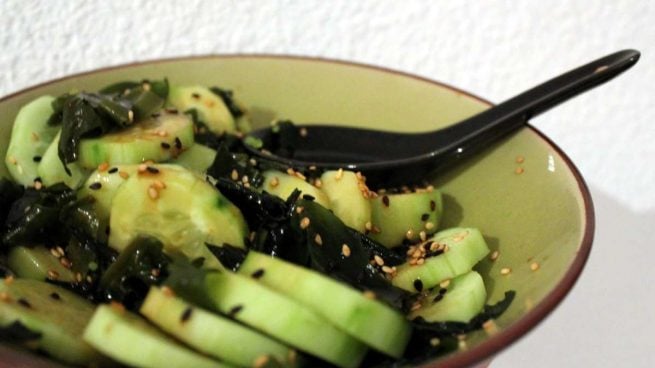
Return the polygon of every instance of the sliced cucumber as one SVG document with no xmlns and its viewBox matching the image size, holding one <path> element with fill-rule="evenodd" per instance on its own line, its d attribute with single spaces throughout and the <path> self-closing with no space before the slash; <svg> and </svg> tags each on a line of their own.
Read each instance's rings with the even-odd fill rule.
<svg viewBox="0 0 655 368">
<path fill-rule="evenodd" d="M 397 358 L 401 357 L 411 335 L 411 328 L 403 315 L 390 307 L 378 301 L 366 297 L 360 292 L 335 280 L 316 272 L 264 254 L 250 251 L 238 272 L 243 275 L 250 276 L 267 286 L 295 300 L 320 314 L 338 327 L 354 337 L 379 351 Z"/>
<path fill-rule="evenodd" d="M 212 309 L 226 314 L 239 321 L 303 351 L 321 358 L 340 367 L 357 367 L 366 353 L 366 346 L 333 326 L 325 319 L 299 303 L 245 276 L 233 273 L 229 272 L 209 272 L 200 286 L 203 290 L 190 290 L 190 285 L 184 280 L 169 279 L 167 283 L 179 294 L 200 293 Z"/>
<path fill-rule="evenodd" d="M 130 177 L 137 174 L 138 170 L 138 165 L 117 165 L 101 170 L 95 170 L 88 178 L 78 192 L 78 198 L 83 198 L 89 196 L 95 198 L 95 206 L 96 212 L 100 219 L 105 221 L 109 221 L 111 205 L 114 197 L 119 187 Z"/>
<path fill-rule="evenodd" d="M 58 127 L 48 125 L 48 120 L 53 112 L 52 103 L 55 97 L 49 96 L 42 96 L 28 103 L 20 109 L 14 122 L 8 148 L 6 152 L 5 163 L 10 174 L 15 181 L 26 186 L 31 186 L 39 175 L 37 172 L 38 163 L 58 131 Z"/>
<path fill-rule="evenodd" d="M 265 180 L 261 188 L 263 190 L 271 194 L 286 200 L 295 189 L 301 190 L 301 195 L 308 195 L 313 197 L 317 203 L 321 204 L 323 207 L 330 208 L 330 201 L 326 194 L 318 188 L 302 179 L 296 176 L 291 175 L 279 171 L 269 170 L 263 173 Z"/>
<path fill-rule="evenodd" d="M 98 354 L 87 344 L 81 339 L 84 329 L 93 314 L 94 306 L 86 300 L 60 287 L 36 280 L 20 279 L 0 279 L 0 326 L 7 326 L 18 321 L 30 330 L 41 334 L 33 347 L 39 349 L 64 362 L 77 365 L 90 365 L 99 359 Z"/>
<path fill-rule="evenodd" d="M 233 246 L 243 248 L 248 231 L 245 221 L 238 208 L 226 199 L 221 193 L 199 176 L 177 165 L 151 165 L 145 170 L 129 177 L 117 190 L 111 205 L 109 245 L 120 252 L 140 235 L 148 235 L 163 241 L 166 252 L 181 252 L 191 259 L 202 257 L 206 260 L 205 266 L 223 268 L 207 247 L 206 243 L 219 246 L 227 243 Z"/>
<path fill-rule="evenodd" d="M 159 113 L 128 128 L 114 133 L 110 133 L 97 138 L 83 139 L 80 143 L 78 163 L 83 167 L 89 169 L 96 169 L 99 165 L 106 163 L 110 165 L 129 164 L 138 164 L 150 160 L 157 162 L 169 161 L 194 144 L 193 122 L 186 114 L 168 112 L 164 110 Z"/>
<path fill-rule="evenodd" d="M 263 355 L 273 356 L 280 361 L 285 361 L 291 352 L 289 348 L 242 325 L 220 316 L 189 304 L 171 293 L 165 293 L 162 289 L 153 287 L 149 292 L 140 309 L 140 313 L 160 328 L 190 346 L 206 354 L 236 365 L 247 367 L 254 366 L 255 361 Z"/>
<path fill-rule="evenodd" d="M 436 251 L 429 250 L 423 264 L 415 264 L 405 263 L 397 267 L 397 274 L 392 280 L 393 285 L 409 291 L 419 291 L 431 288 L 444 281 L 469 272 L 472 268 L 476 264 L 489 253 L 489 249 L 480 231 L 474 228 L 451 228 L 437 233 L 422 246 L 429 248 L 434 244 L 440 245 Z"/>
<path fill-rule="evenodd" d="M 8 255 L 7 263 L 11 270 L 19 277 L 43 281 L 50 279 L 68 282 L 74 281 L 74 275 L 72 271 L 61 264 L 58 258 L 53 255 L 46 247 L 42 246 L 29 247 L 23 246 L 18 246 L 11 249 Z"/>
<path fill-rule="evenodd" d="M 445 322 L 450 321 L 467 323 L 483 309 L 487 297 L 485 288 L 482 277 L 476 271 L 472 271 L 452 279 L 448 286 L 444 288 L 437 287 L 428 293 L 421 296 L 420 301 L 421 307 L 408 315 L 410 319 L 421 317 L 429 322 Z"/>
<path fill-rule="evenodd" d="M 321 189 L 328 197 L 331 208 L 336 216 L 340 218 L 346 225 L 363 233 L 367 231 L 367 223 L 370 228 L 371 216 L 371 206 L 369 198 L 369 191 L 362 176 L 350 171 L 338 170 L 340 171 L 326 171 L 321 177 L 322 184 Z"/>
<path fill-rule="evenodd" d="M 217 134 L 222 134 L 226 132 L 236 132 L 236 127 L 234 118 L 222 99 L 208 88 L 203 86 L 171 86 L 168 97 L 170 103 L 182 112 L 193 109 L 197 112 L 199 120 L 206 125 L 209 130 Z"/>
<path fill-rule="evenodd" d="M 229 366 L 205 357 L 179 344 L 156 329 L 132 313 L 107 305 L 101 305 L 96 310 L 83 335 L 84 340 L 99 351 L 119 362 L 133 366 L 158 368 L 165 367 L 225 367 Z"/>
<path fill-rule="evenodd" d="M 58 154 L 58 147 L 60 139 L 60 133 L 58 133 L 45 152 L 37 168 L 37 172 L 43 184 L 47 186 L 62 182 L 71 188 L 75 189 L 80 186 L 88 174 L 88 171 L 81 168 L 77 162 L 69 163 L 67 166 L 72 175 L 68 175 Z"/>
<path fill-rule="evenodd" d="M 179 165 L 195 172 L 204 174 L 214 161 L 217 153 L 215 150 L 206 146 L 196 143 L 173 160 L 171 163 Z"/>
<path fill-rule="evenodd" d="M 413 242 L 419 241 L 421 232 L 425 232 L 426 236 L 436 232 L 442 212 L 442 200 L 441 193 L 435 189 L 428 189 L 411 193 L 379 195 L 371 201 L 372 221 L 375 229 L 369 236 L 389 248 L 400 245 L 406 239 Z"/>
</svg>

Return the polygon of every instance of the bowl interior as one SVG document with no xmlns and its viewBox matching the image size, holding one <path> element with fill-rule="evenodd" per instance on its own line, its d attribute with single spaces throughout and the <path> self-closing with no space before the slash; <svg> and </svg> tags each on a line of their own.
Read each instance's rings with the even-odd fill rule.
<svg viewBox="0 0 655 368">
<path fill-rule="evenodd" d="M 490 335 L 482 331 L 468 336 L 465 349 L 432 363 L 472 363 L 486 357 L 509 344 L 542 319 L 568 291 L 581 269 L 590 247 L 593 216 L 587 190 L 576 170 L 560 150 L 532 128 L 526 128 L 454 168 L 431 179 L 445 195 L 445 226 L 467 226 L 480 228 L 492 249 L 501 253 L 496 261 L 485 260 L 477 267 L 485 279 L 490 302 L 495 302 L 508 290 L 516 290 L 516 298 L 509 310 L 497 321 L 498 332 Z M 108 69 L 67 78 L 30 89 L 0 100 L 0 155 L 4 156 L 14 118 L 20 106 L 43 93 L 55 95 L 75 89 L 93 90 L 116 81 L 167 78 L 173 83 L 217 85 L 234 90 L 237 97 L 250 108 L 255 125 L 267 124 L 272 118 L 290 118 L 297 122 L 328 122 L 402 131 L 423 131 L 445 126 L 487 108 L 488 103 L 465 93 L 433 82 L 395 72 L 345 63 L 312 59 L 263 56 L 223 56 L 161 61 Z M 501 268 L 511 268 L 510 275 L 501 275 Z M 7 176 L 6 168 L 0 164 L 0 175 Z M 533 262 L 540 264 L 537 271 L 530 270 Z"/>
</svg>

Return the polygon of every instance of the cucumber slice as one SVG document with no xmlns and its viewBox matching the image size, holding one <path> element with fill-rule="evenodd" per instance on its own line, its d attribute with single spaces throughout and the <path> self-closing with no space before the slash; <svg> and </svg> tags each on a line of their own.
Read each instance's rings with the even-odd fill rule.
<svg viewBox="0 0 655 368">
<path fill-rule="evenodd" d="M 439 232 L 421 246 L 429 248 L 434 243 L 443 245 L 445 250 L 428 251 L 423 264 L 415 264 L 405 263 L 397 267 L 397 274 L 392 280 L 393 285 L 409 291 L 419 291 L 431 288 L 444 281 L 468 272 L 482 259 L 489 253 L 489 249 L 480 231 L 474 228 L 452 228 Z"/>
<path fill-rule="evenodd" d="M 423 294 L 419 300 L 422 306 L 408 315 L 410 319 L 421 317 L 429 322 L 446 322 L 450 321 L 467 323 L 483 309 L 487 296 L 482 277 L 476 271 L 472 271 L 452 279 L 447 288 L 435 288 L 424 296 Z"/>
<path fill-rule="evenodd" d="M 58 147 L 60 139 L 60 133 L 57 133 L 55 138 L 45 152 L 37 168 L 37 172 L 43 184 L 47 186 L 62 182 L 71 188 L 76 189 L 81 185 L 89 172 L 81 168 L 77 162 L 69 163 L 67 166 L 72 175 L 68 175 L 58 154 Z"/>
<path fill-rule="evenodd" d="M 262 173 L 265 179 L 261 189 L 284 200 L 286 200 L 295 189 L 301 190 L 301 195 L 309 195 L 315 198 L 315 201 L 324 207 L 330 208 L 330 201 L 326 194 L 313 185 L 298 177 L 274 170 L 269 170 Z"/>
<path fill-rule="evenodd" d="M 317 312 L 338 327 L 354 337 L 379 351 L 397 358 L 401 357 L 411 335 L 411 328 L 404 316 L 397 311 L 380 302 L 366 297 L 360 292 L 324 275 L 279 259 L 253 251 L 250 251 L 238 272 L 244 275 L 249 275 L 273 290 L 278 291 Z"/>
<path fill-rule="evenodd" d="M 326 171 L 321 177 L 322 184 L 321 189 L 328 197 L 331 208 L 336 216 L 340 218 L 346 225 L 363 233 L 367 231 L 367 223 L 370 228 L 371 216 L 371 205 L 369 199 L 369 191 L 362 176 L 350 171 L 338 170 L 340 171 Z"/>
<path fill-rule="evenodd" d="M 15 181 L 26 186 L 31 186 L 39 175 L 37 172 L 38 162 L 41 158 L 54 138 L 59 128 L 47 124 L 49 118 L 53 112 L 52 103 L 55 97 L 49 96 L 42 96 L 28 103 L 20 109 L 15 119 L 5 159 L 6 166 L 10 174 Z"/>
<path fill-rule="evenodd" d="M 137 174 L 138 170 L 138 165 L 118 165 L 101 170 L 95 170 L 88 178 L 78 192 L 78 198 L 93 197 L 95 201 L 95 205 L 96 213 L 101 221 L 109 221 L 111 205 L 114 197 L 119 187 L 130 177 Z"/>
<path fill-rule="evenodd" d="M 48 249 L 43 246 L 28 247 L 24 246 L 19 246 L 11 249 L 8 255 L 7 263 L 11 270 L 19 277 L 42 281 L 48 279 L 52 279 L 65 282 L 74 282 L 74 275 L 72 271 L 61 264 L 58 258 L 53 255 Z"/>
<path fill-rule="evenodd" d="M 150 165 L 148 169 L 131 176 L 118 188 L 111 204 L 109 245 L 118 251 L 122 251 L 140 235 L 152 236 L 163 242 L 166 252 L 181 252 L 191 259 L 202 257 L 206 260 L 205 266 L 223 268 L 207 247 L 206 243 L 220 246 L 227 243 L 233 246 L 243 248 L 248 231 L 245 221 L 238 208 L 231 203 L 216 189 L 194 173 L 175 165 Z"/>
<path fill-rule="evenodd" d="M 216 357 L 230 363 L 245 367 L 254 366 L 255 361 L 263 355 L 273 356 L 280 361 L 285 361 L 289 355 L 291 351 L 288 347 L 230 320 L 189 304 L 174 295 L 172 291 L 168 293 L 159 288 L 152 287 L 149 292 L 140 309 L 140 313 L 160 328 L 190 346 L 208 355 Z"/>
<path fill-rule="evenodd" d="M 234 118 L 222 99 L 208 88 L 203 86 L 171 86 L 168 97 L 170 103 L 178 109 L 184 112 L 192 109 L 196 110 L 199 120 L 206 125 L 209 130 L 217 134 L 222 134 L 226 132 L 236 132 L 236 127 Z"/>
<path fill-rule="evenodd" d="M 370 237 L 389 248 L 400 245 L 406 239 L 413 242 L 420 241 L 420 232 L 425 232 L 426 236 L 436 232 L 442 214 L 442 200 L 441 193 L 435 189 L 426 189 L 421 191 L 410 193 L 380 195 L 371 201 L 372 222 L 376 230 L 369 234 Z"/>
<path fill-rule="evenodd" d="M 358 366 L 366 352 L 366 346 L 333 326 L 325 319 L 299 303 L 247 277 L 229 272 L 210 272 L 204 278 L 199 290 L 192 290 L 193 285 L 183 279 L 175 280 L 173 276 L 167 281 L 176 293 L 184 296 L 193 293 L 200 294 L 213 310 L 224 313 L 241 322 L 265 333 L 283 342 L 341 367 L 353 368 Z"/>
<path fill-rule="evenodd" d="M 101 305 L 96 310 L 83 335 L 84 340 L 99 351 L 119 362 L 133 366 L 158 368 L 165 367 L 229 367 L 227 365 L 214 361 L 180 345 L 151 326 L 137 316 L 123 309 L 106 305 Z"/>
<path fill-rule="evenodd" d="M 213 163 L 217 153 L 216 151 L 209 147 L 196 143 L 173 160 L 172 163 L 176 164 L 198 173 L 204 174 Z"/>
<path fill-rule="evenodd" d="M 82 139 L 80 143 L 78 164 L 85 168 L 94 169 L 104 163 L 112 165 L 127 164 L 137 164 L 150 160 L 157 162 L 167 161 L 177 156 L 185 149 L 193 145 L 194 141 L 193 123 L 188 115 L 163 111 L 128 128 L 114 133 L 110 133 L 97 138 Z"/>
<path fill-rule="evenodd" d="M 36 280 L 20 279 L 0 279 L 0 326 L 6 326 L 18 321 L 30 330 L 42 334 L 36 341 L 36 346 L 30 346 L 46 352 L 55 358 L 67 363 L 86 366 L 99 360 L 99 356 L 89 345 L 82 341 L 81 337 L 85 327 L 93 314 L 94 306 L 86 300 L 60 287 Z"/>
</svg>

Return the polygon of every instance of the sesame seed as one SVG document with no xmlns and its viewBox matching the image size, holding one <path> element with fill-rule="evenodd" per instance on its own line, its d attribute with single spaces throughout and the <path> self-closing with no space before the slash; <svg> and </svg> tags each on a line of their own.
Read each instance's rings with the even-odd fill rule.
<svg viewBox="0 0 655 368">
<path fill-rule="evenodd" d="M 288 175 L 292 176 L 296 173 L 295 172 L 292 168 L 288 168 L 286 171 Z"/>
<path fill-rule="evenodd" d="M 340 180 L 343 176 L 344 169 L 340 168 L 335 175 L 335 180 Z"/>
<path fill-rule="evenodd" d="M 241 180 L 242 180 L 243 183 L 248 183 L 249 181 L 249 177 L 246 175 L 244 175 Z"/>
<path fill-rule="evenodd" d="M 32 308 L 31 304 L 25 299 L 24 298 L 20 298 L 17 300 L 18 304 L 19 304 L 24 307 L 30 309 Z"/>
<path fill-rule="evenodd" d="M 128 113 L 128 120 L 129 122 L 133 122 L 134 120 L 134 112 L 131 110 L 129 110 Z"/>
<path fill-rule="evenodd" d="M 14 156 L 10 156 L 9 155 L 8 160 L 11 164 L 15 165 L 17 164 L 17 160 Z"/>
<path fill-rule="evenodd" d="M 161 137 L 165 137 L 168 136 L 168 132 L 163 130 L 159 130 L 158 132 L 157 130 L 157 135 Z"/>
<path fill-rule="evenodd" d="M 89 275 L 87 275 L 86 280 L 90 285 L 93 281 L 93 278 Z"/>
<path fill-rule="evenodd" d="M 253 368 L 262 368 L 268 364 L 270 358 L 266 355 L 262 355 L 257 358 L 256 359 L 253 363 Z"/>
<path fill-rule="evenodd" d="M 201 98 L 199 97 L 201 96 L 197 93 L 193 93 L 191 94 L 192 98 L 197 99 Z"/>
<path fill-rule="evenodd" d="M 493 252 L 492 253 L 489 258 L 491 259 L 489 260 L 496 261 L 498 259 L 499 255 L 499 251 L 497 250 Z"/>
<path fill-rule="evenodd" d="M 314 186 L 318 188 L 321 188 L 323 184 L 321 180 L 322 179 L 316 178 L 314 182 Z"/>
<path fill-rule="evenodd" d="M 48 270 L 47 273 L 48 278 L 54 280 L 58 279 L 59 277 L 59 273 L 57 271 L 53 270 Z"/>
<path fill-rule="evenodd" d="M 420 231 L 419 233 L 419 237 L 422 242 L 425 242 L 427 239 L 427 235 L 425 231 Z"/>
<path fill-rule="evenodd" d="M 89 185 L 89 189 L 94 190 L 98 190 L 102 188 L 102 184 L 99 182 L 95 182 Z"/>
<path fill-rule="evenodd" d="M 66 268 L 71 268 L 72 265 L 70 260 L 69 260 L 65 257 L 62 256 L 59 260 L 60 260 L 60 264 Z"/>
<path fill-rule="evenodd" d="M 306 178 L 303 174 L 298 171 L 296 171 L 295 174 L 295 176 L 302 180 L 306 180 Z"/>
<path fill-rule="evenodd" d="M 99 172 L 103 172 L 107 170 L 109 168 L 109 164 L 106 162 L 104 162 L 100 164 L 97 169 Z"/>
<path fill-rule="evenodd" d="M 53 292 L 49 295 L 52 299 L 56 300 L 60 300 L 61 298 L 59 294 L 55 292 Z"/>
<path fill-rule="evenodd" d="M 458 242 L 462 241 L 464 239 L 468 236 L 468 231 L 466 231 L 461 233 L 460 233 L 453 237 L 453 241 Z"/>
<path fill-rule="evenodd" d="M 50 253 L 55 257 L 59 258 L 62 255 L 60 254 L 59 254 L 56 248 L 50 248 Z"/>
<path fill-rule="evenodd" d="M 308 133 L 307 129 L 303 127 L 299 131 L 301 137 L 306 137 Z"/>
<path fill-rule="evenodd" d="M 346 244 L 342 244 L 342 253 L 345 257 L 349 257 L 351 255 L 351 251 L 350 247 Z"/>
<path fill-rule="evenodd" d="M 523 156 L 519 155 L 520 156 L 517 156 L 515 161 L 517 162 L 515 163 L 523 163 L 525 159 L 524 158 Z"/>
<path fill-rule="evenodd" d="M 523 173 L 524 171 L 525 170 L 521 167 L 517 167 L 515 170 L 515 174 L 519 175 Z"/>
<path fill-rule="evenodd" d="M 497 332 L 497 326 L 494 320 L 493 319 L 489 319 L 482 324 L 483 329 L 488 333 L 493 333 Z"/>
<path fill-rule="evenodd" d="M 119 174 L 120 177 L 124 179 L 128 179 L 129 178 L 129 174 L 128 173 L 124 171 L 120 171 Z"/>
<path fill-rule="evenodd" d="M 170 149 L 171 147 L 171 145 L 169 143 L 165 142 L 161 142 L 161 144 L 160 144 L 163 149 Z"/>
<path fill-rule="evenodd" d="M 277 177 L 273 177 L 270 182 L 269 185 L 273 188 L 278 186 L 279 184 L 279 178 Z"/>
<path fill-rule="evenodd" d="M 406 232 L 405 237 L 409 240 L 413 239 L 414 235 L 414 231 L 412 229 L 408 229 Z"/>
<path fill-rule="evenodd" d="M 321 238 L 320 234 L 316 234 L 314 238 L 314 242 L 318 245 L 322 245 L 323 244 L 322 240 L 322 236 Z"/>
<path fill-rule="evenodd" d="M 436 295 L 433 299 L 433 303 L 437 303 L 441 301 L 443 298 L 443 294 L 440 294 Z"/>
<path fill-rule="evenodd" d="M 175 295 L 173 290 L 168 286 L 163 286 L 161 289 L 162 292 L 165 296 L 169 297 L 173 297 Z"/>
<path fill-rule="evenodd" d="M 304 207 L 302 206 L 298 206 L 295 211 L 297 214 L 301 214 L 304 210 Z"/>
<path fill-rule="evenodd" d="M 411 307 L 411 311 L 415 311 L 421 308 L 422 306 L 423 305 L 419 302 L 415 302 Z"/>
<path fill-rule="evenodd" d="M 378 255 L 374 255 L 374 260 L 377 265 L 382 266 L 384 265 L 384 259 Z"/>
<path fill-rule="evenodd" d="M 251 274 L 251 277 L 255 279 L 259 279 L 260 278 L 264 275 L 265 271 L 265 270 L 260 268 Z"/>
<path fill-rule="evenodd" d="M 310 219 L 307 217 L 303 217 L 300 222 L 300 227 L 301 229 L 305 229 L 309 227 L 310 223 Z"/>
<path fill-rule="evenodd" d="M 363 292 L 363 296 L 368 299 L 376 299 L 376 294 L 373 292 L 369 290 L 367 290 Z"/>
<path fill-rule="evenodd" d="M 60 246 L 56 246 L 56 249 L 59 254 L 60 257 L 65 255 L 65 253 L 64 249 Z"/>
<path fill-rule="evenodd" d="M 435 347 L 439 345 L 440 343 L 440 339 L 435 337 L 436 338 L 431 338 L 429 342 L 431 346 Z"/>
<path fill-rule="evenodd" d="M 451 281 L 452 280 L 448 279 L 443 281 L 439 283 L 440 288 L 442 288 L 447 289 L 451 282 Z"/>
<path fill-rule="evenodd" d="M 436 202 L 433 200 L 431 200 L 430 203 L 430 209 L 431 211 L 435 211 L 436 207 Z"/>
<path fill-rule="evenodd" d="M 388 266 L 382 266 L 382 271 L 385 273 L 389 274 L 393 272 L 392 268 Z"/>
<path fill-rule="evenodd" d="M 536 262 L 532 262 L 530 266 L 530 269 L 533 271 L 537 271 L 540 267 L 539 263 Z"/>
<path fill-rule="evenodd" d="M 421 292 L 423 289 L 423 284 L 421 280 L 420 279 L 416 279 L 415 281 L 414 279 L 413 285 L 416 291 Z"/>
<path fill-rule="evenodd" d="M 175 108 L 167 108 L 164 110 L 168 113 L 173 114 L 177 114 L 178 112 L 179 111 Z"/>
<path fill-rule="evenodd" d="M 110 303 L 110 307 L 114 310 L 120 313 L 125 313 L 125 309 L 124 305 L 116 301 L 111 301 Z"/>
<path fill-rule="evenodd" d="M 154 200 L 159 198 L 159 193 L 157 189 L 155 187 L 151 186 L 150 185 L 147 192 L 149 197 Z"/>
<path fill-rule="evenodd" d="M 7 292 L 3 291 L 4 292 L 0 292 L 0 301 L 7 302 L 11 301 L 11 297 L 10 296 Z"/>
<path fill-rule="evenodd" d="M 33 159 L 33 161 L 39 163 L 37 162 L 41 162 L 42 158 L 41 156 L 34 156 Z"/>
<path fill-rule="evenodd" d="M 166 185 L 163 181 L 159 180 L 155 180 L 152 185 L 156 188 L 160 190 L 165 189 L 166 189 L 167 186 Z"/>
<path fill-rule="evenodd" d="M 368 220 L 365 224 L 365 228 L 367 231 L 371 231 L 373 227 L 372 223 L 369 221 Z"/>
<path fill-rule="evenodd" d="M 425 263 L 425 258 L 420 258 L 418 259 L 417 259 L 416 263 L 417 265 L 421 265 Z"/>
<path fill-rule="evenodd" d="M 183 147 L 182 143 L 179 137 L 175 137 L 174 141 L 175 143 L 175 148 L 179 150 L 181 150 Z"/>
<path fill-rule="evenodd" d="M 83 278 L 80 272 L 78 272 L 75 274 L 75 278 L 78 283 L 82 281 Z"/>
<path fill-rule="evenodd" d="M 148 167 L 148 165 L 144 163 L 138 165 L 138 172 L 140 172 L 141 173 L 146 171 Z"/>
<path fill-rule="evenodd" d="M 238 181 L 239 175 L 239 174 L 237 170 L 235 169 L 234 168 L 231 172 L 230 176 L 232 180 L 236 181 L 237 179 Z"/>
<path fill-rule="evenodd" d="M 383 196 L 382 197 L 382 202 L 385 207 L 389 207 L 390 203 L 389 197 L 385 195 Z"/>
<path fill-rule="evenodd" d="M 35 181 L 34 184 L 34 188 L 37 190 L 41 190 L 43 187 L 43 185 L 41 181 Z"/>
<path fill-rule="evenodd" d="M 509 275 L 511 272 L 511 268 L 505 267 L 500 270 L 501 275 Z"/>
<path fill-rule="evenodd" d="M 159 277 L 161 273 L 161 270 L 157 268 L 155 268 L 151 269 L 151 272 L 150 272 L 153 277 Z"/>
<path fill-rule="evenodd" d="M 421 215 L 421 221 L 426 221 L 429 219 L 430 215 L 427 213 L 425 213 Z"/>
<path fill-rule="evenodd" d="M 187 307 L 183 312 L 180 317 L 180 322 L 183 323 L 184 323 L 189 320 L 191 316 L 193 311 L 191 307 Z"/>
<path fill-rule="evenodd" d="M 161 171 L 155 167 L 150 166 L 146 166 L 148 167 L 146 168 L 149 173 L 153 174 L 157 174 Z"/>
<path fill-rule="evenodd" d="M 427 231 L 434 229 L 435 225 L 433 222 L 426 222 L 424 226 L 426 230 L 429 230 Z"/>
</svg>

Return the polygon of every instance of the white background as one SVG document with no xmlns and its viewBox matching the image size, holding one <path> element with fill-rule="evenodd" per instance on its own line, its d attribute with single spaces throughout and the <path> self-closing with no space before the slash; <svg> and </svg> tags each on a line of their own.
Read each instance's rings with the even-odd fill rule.
<svg viewBox="0 0 655 368">
<path fill-rule="evenodd" d="M 655 348 L 655 328 L 653 308 L 655 301 L 650 284 L 655 281 L 653 232 L 655 221 L 655 67 L 652 54 L 655 49 L 655 1 L 589 1 L 581 0 L 541 1 L 212 1 L 54 1 L 0 0 L 0 96 L 66 74 L 112 65 L 167 56 L 238 52 L 298 54 L 352 60 L 398 69 L 452 84 L 497 102 L 561 72 L 622 48 L 638 48 L 643 54 L 639 64 L 620 78 L 533 120 L 533 124 L 546 133 L 569 154 L 589 183 L 597 210 L 597 233 L 591 258 L 578 285 L 556 312 L 532 333 L 497 358 L 491 367 L 578 367 L 653 366 L 651 357 Z"/>
</svg>

